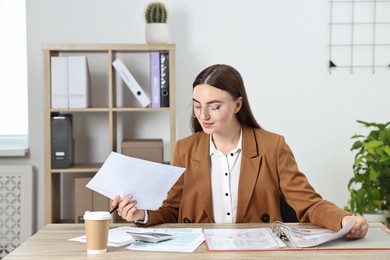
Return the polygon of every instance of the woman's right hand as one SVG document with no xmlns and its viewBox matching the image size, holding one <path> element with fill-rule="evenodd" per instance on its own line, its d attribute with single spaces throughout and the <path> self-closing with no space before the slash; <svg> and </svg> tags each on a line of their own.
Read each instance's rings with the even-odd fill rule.
<svg viewBox="0 0 390 260">
<path fill-rule="evenodd" d="M 132 201 L 133 197 L 132 195 L 127 195 L 121 202 L 121 199 L 119 195 L 118 196 L 117 194 L 112 203 L 112 207 L 116 207 L 118 204 L 118 208 L 117 211 L 119 216 L 120 216 L 127 221 L 132 222 L 139 221 L 143 221 L 145 218 L 145 211 L 143 210 L 137 209 L 136 204 L 137 206 L 137 201 L 133 200 Z"/>
</svg>

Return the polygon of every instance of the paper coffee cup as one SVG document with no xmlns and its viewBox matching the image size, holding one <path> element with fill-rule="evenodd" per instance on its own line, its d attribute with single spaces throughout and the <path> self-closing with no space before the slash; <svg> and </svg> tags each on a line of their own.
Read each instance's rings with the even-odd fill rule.
<svg viewBox="0 0 390 260">
<path fill-rule="evenodd" d="M 87 254 L 104 254 L 107 250 L 108 238 L 109 224 L 111 217 L 110 213 L 106 211 L 98 211 L 94 212 L 86 211 L 84 215 L 87 250 Z"/>
</svg>

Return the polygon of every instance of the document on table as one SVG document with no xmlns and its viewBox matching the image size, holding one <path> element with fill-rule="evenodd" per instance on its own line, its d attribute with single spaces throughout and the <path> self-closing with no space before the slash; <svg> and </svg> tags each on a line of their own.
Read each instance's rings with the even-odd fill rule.
<svg viewBox="0 0 390 260">
<path fill-rule="evenodd" d="M 277 222 L 273 223 L 273 228 L 259 228 L 237 229 L 205 229 L 204 232 L 207 247 L 209 251 L 216 251 L 263 250 L 276 249 L 285 247 L 298 248 L 307 248 L 321 245 L 328 242 L 341 238 L 350 231 L 354 224 L 355 219 L 351 218 L 347 225 L 337 232 L 327 229 L 322 228 L 314 229 L 301 229 L 293 228 L 281 222 Z M 286 243 L 279 238 L 282 237 L 289 239 Z"/>
<path fill-rule="evenodd" d="M 341 238 L 351 230 L 355 222 L 355 217 L 352 217 L 348 223 L 342 229 L 337 232 L 327 229 L 322 228 L 316 229 L 299 229 L 287 227 L 289 230 L 289 236 L 292 241 L 295 245 L 297 247 L 303 248 L 308 247 L 312 247 L 320 245 Z"/>
<path fill-rule="evenodd" d="M 166 197 L 169 190 L 185 170 L 184 168 L 149 161 L 126 156 L 112 151 L 102 166 L 96 174 L 86 186 L 91 189 L 113 200 L 116 195 L 120 195 L 122 199 L 130 193 L 137 202 L 137 208 L 148 210 L 155 210 L 159 208 Z"/>
<path fill-rule="evenodd" d="M 281 248 L 286 246 L 280 239 L 273 234 L 271 228 L 249 228 L 247 229 L 205 229 L 204 232 L 207 247 L 208 251 L 238 251 L 242 250 L 244 251 L 259 250 L 274 249 Z"/>
<path fill-rule="evenodd" d="M 204 236 L 202 232 L 202 228 L 144 228 L 124 226 L 122 227 L 114 228 L 109 230 L 108 242 L 108 246 L 113 247 L 119 247 L 125 245 L 129 245 L 126 249 L 133 250 L 158 251 L 183 252 L 193 252 L 204 240 Z M 174 234 L 173 239 L 156 243 L 136 241 L 129 232 L 141 233 L 144 232 L 169 233 Z M 71 241 L 81 242 L 85 243 L 86 239 L 85 235 L 69 239 Z"/>
<path fill-rule="evenodd" d="M 118 247 L 130 244 L 131 243 L 135 242 L 135 241 L 132 236 L 128 235 L 126 232 L 132 228 L 125 226 L 124 227 L 120 227 L 111 229 L 109 230 L 108 241 L 108 246 L 113 247 Z M 86 243 L 86 236 L 84 235 L 82 236 L 81 236 L 69 239 L 70 241 L 81 242 Z"/>
<path fill-rule="evenodd" d="M 127 249 L 132 250 L 154 251 L 177 252 L 193 252 L 202 244 L 204 240 L 204 236 L 202 232 L 202 228 L 155 228 L 157 229 L 146 228 L 142 229 L 137 227 L 136 232 L 144 231 L 153 232 L 163 232 L 175 234 L 174 235 L 173 239 L 168 240 L 156 243 L 153 243 L 137 241 L 128 246 Z"/>
</svg>

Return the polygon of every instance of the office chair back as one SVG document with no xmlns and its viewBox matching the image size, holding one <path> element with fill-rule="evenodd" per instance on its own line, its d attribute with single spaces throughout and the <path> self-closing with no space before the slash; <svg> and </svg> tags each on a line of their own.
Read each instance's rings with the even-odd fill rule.
<svg viewBox="0 0 390 260">
<path fill-rule="evenodd" d="M 298 217 L 297 219 L 296 213 L 292 207 L 286 202 L 282 194 L 280 196 L 280 212 L 284 223 L 285 222 L 299 222 Z"/>
</svg>

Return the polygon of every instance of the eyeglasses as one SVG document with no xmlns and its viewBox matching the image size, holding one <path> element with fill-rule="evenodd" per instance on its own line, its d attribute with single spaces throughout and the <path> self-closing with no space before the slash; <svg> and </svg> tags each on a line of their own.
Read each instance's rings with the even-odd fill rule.
<svg viewBox="0 0 390 260">
<path fill-rule="evenodd" d="M 223 105 L 228 104 L 231 102 L 235 100 L 236 99 L 234 99 L 227 102 L 217 102 L 214 104 L 212 104 L 204 106 L 200 105 L 198 102 L 192 101 L 191 102 L 188 107 L 188 108 L 192 110 L 192 117 L 197 118 L 201 116 L 203 110 L 203 113 L 211 117 L 216 119 L 219 118 L 220 110 L 221 109 Z"/>
</svg>

